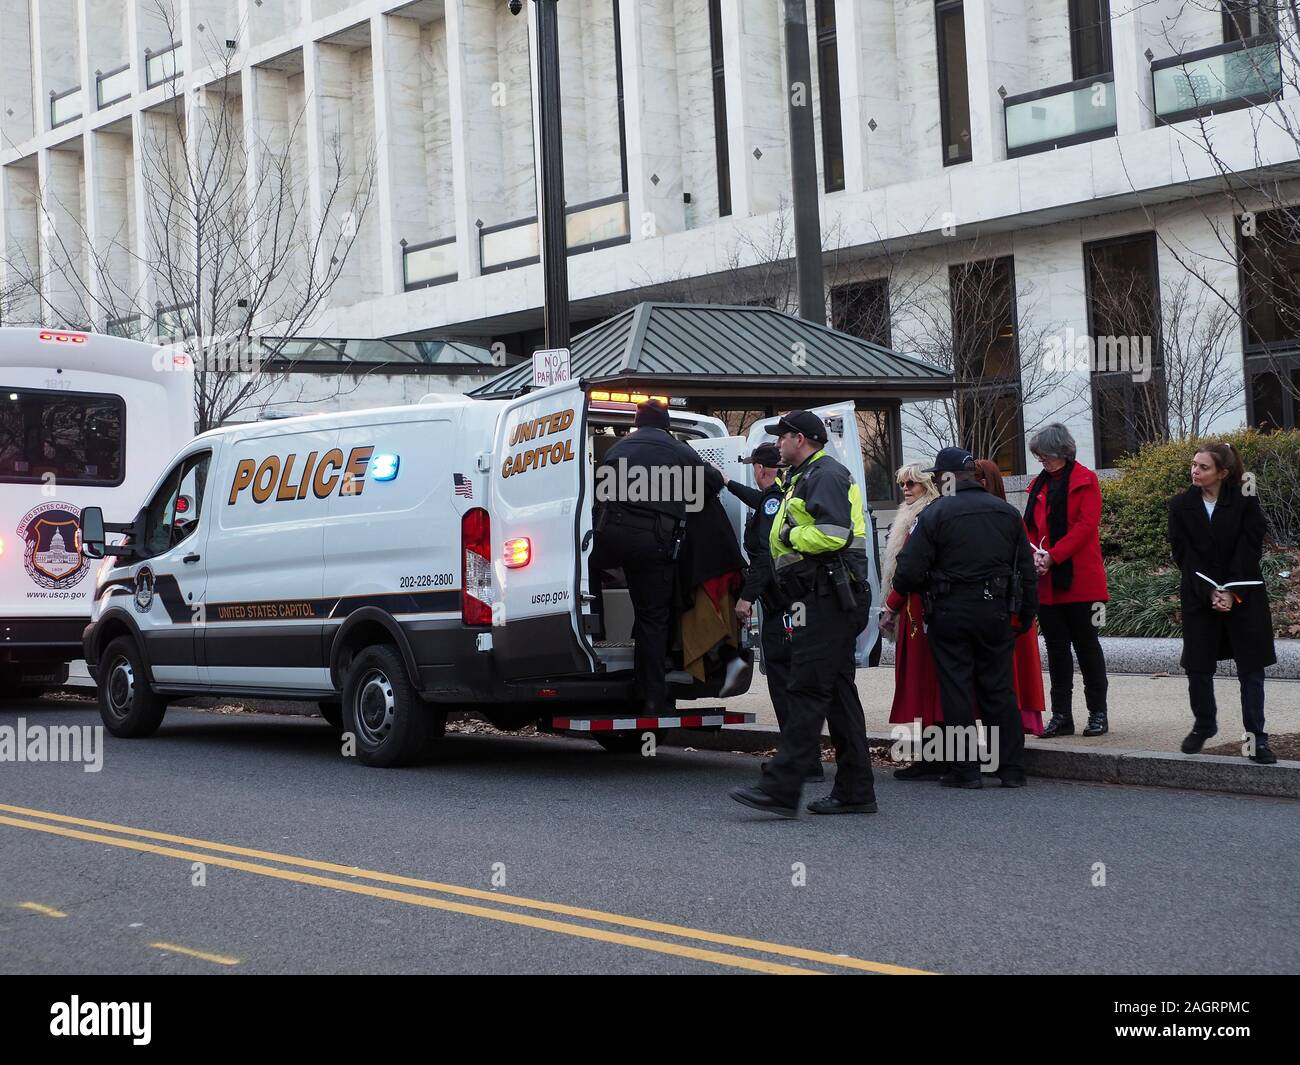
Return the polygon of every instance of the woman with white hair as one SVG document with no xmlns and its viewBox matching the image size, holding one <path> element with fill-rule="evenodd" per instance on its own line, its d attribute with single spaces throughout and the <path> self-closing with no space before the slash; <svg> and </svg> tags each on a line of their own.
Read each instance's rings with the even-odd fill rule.
<svg viewBox="0 0 1300 1065">
<path fill-rule="evenodd" d="M 1075 734 L 1072 710 L 1074 664 L 1072 650 L 1082 674 L 1088 721 L 1081 735 L 1090 738 L 1108 732 L 1106 667 L 1098 630 L 1105 612 L 1098 607 L 1109 598 L 1099 539 L 1102 497 L 1096 472 L 1076 462 L 1076 444 L 1066 426 L 1051 422 L 1032 436 L 1028 447 L 1044 468 L 1029 487 L 1024 519 L 1039 579 L 1039 622 L 1048 653 L 1051 719 L 1040 737 L 1044 739 Z"/>
<path fill-rule="evenodd" d="M 889 531 L 883 563 L 881 585 L 885 598 L 881 621 L 881 631 L 895 643 L 895 689 L 889 721 L 893 724 L 909 725 L 919 720 L 922 728 L 942 723 L 937 677 L 927 638 L 920 593 L 903 595 L 893 589 L 892 582 L 898 557 L 922 510 L 940 496 L 930 474 L 922 472 L 918 465 L 906 465 L 897 470 L 896 479 L 904 498 Z M 948 769 L 945 763 L 925 762 L 918 754 L 912 765 L 896 770 L 894 776 L 899 779 L 920 779 L 940 776 Z"/>
</svg>

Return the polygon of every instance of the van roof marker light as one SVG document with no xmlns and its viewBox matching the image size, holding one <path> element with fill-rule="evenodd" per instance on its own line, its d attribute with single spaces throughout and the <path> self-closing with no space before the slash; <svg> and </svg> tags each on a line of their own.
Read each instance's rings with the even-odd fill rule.
<svg viewBox="0 0 1300 1065">
<path fill-rule="evenodd" d="M 40 341 L 49 342 L 85 344 L 87 340 L 86 334 L 49 331 L 42 331 L 39 335 Z"/>
<path fill-rule="evenodd" d="M 400 456 L 393 454 L 382 454 L 372 457 L 369 467 L 370 473 L 374 480 L 384 482 L 394 480 L 398 474 L 400 463 Z"/>
</svg>

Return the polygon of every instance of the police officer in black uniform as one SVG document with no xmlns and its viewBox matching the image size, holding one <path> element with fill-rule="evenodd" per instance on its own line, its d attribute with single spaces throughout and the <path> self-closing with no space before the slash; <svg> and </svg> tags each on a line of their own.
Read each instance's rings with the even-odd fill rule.
<svg viewBox="0 0 1300 1065">
<path fill-rule="evenodd" d="M 704 461 L 696 451 L 670 434 L 670 414 L 662 404 L 651 399 L 638 405 L 633 431 L 612 446 L 596 471 L 595 540 L 591 565 L 597 569 L 623 568 L 635 615 L 633 627 L 635 676 L 649 716 L 669 712 L 674 708 L 665 677 L 665 662 L 671 639 L 677 564 L 689 505 L 697 509 L 703 500 L 690 497 L 704 490 Z M 673 486 L 675 498 L 649 498 L 666 493 L 638 491 L 637 486 Z M 645 471 L 639 478 L 634 471 Z"/>
<path fill-rule="evenodd" d="M 866 547 L 865 502 L 848 469 L 824 451 L 828 438 L 824 422 L 810 411 L 791 411 L 766 430 L 778 438 L 781 457 L 790 468 L 783 480 L 785 488 L 768 537 L 775 582 L 782 600 L 792 617 L 791 669 L 788 690 L 789 712 L 776 757 L 764 766 L 758 787 L 734 789 L 730 797 L 745 805 L 787 817 L 797 816 L 802 785 L 811 764 L 819 760 L 822 725 L 827 724 L 836 752 L 837 770 L 831 796 L 809 803 L 807 809 L 816 814 L 869 813 L 877 810 L 863 712 L 855 683 L 855 648 L 857 636 L 867 624 L 871 603 Z"/>
<path fill-rule="evenodd" d="M 1022 519 L 1016 508 L 985 491 L 975 478 L 975 459 L 965 448 L 942 448 L 932 469 L 942 496 L 922 512 L 897 560 L 892 586 L 903 595 L 923 592 L 930 648 L 935 662 L 945 729 L 962 726 L 970 736 L 976 721 L 976 706 L 985 725 L 996 729 L 999 776 L 1004 787 L 1024 787 L 1024 733 L 1013 685 L 1013 653 L 1015 638 L 1032 624 L 1038 607 L 1037 579 Z M 939 779 L 942 786 L 980 789 L 982 780 L 978 762 L 970 758 L 958 762 Z"/>
</svg>

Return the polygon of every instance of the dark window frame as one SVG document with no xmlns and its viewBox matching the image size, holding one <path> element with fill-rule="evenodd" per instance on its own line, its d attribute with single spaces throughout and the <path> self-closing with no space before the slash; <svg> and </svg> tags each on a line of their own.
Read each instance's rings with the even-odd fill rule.
<svg viewBox="0 0 1300 1065">
<path fill-rule="evenodd" d="M 112 393 L 32 388 L 24 386 L 2 386 L 5 397 L 0 402 L 11 402 L 6 396 L 13 394 L 53 397 L 65 400 L 72 397 L 82 398 L 93 401 L 110 401 L 116 406 L 120 424 L 118 469 L 116 478 L 70 477 L 55 473 L 58 486 L 77 487 L 112 488 L 120 487 L 125 482 L 127 473 L 127 435 L 128 431 L 126 402 L 122 396 Z M 12 474 L 0 474 L 0 484 L 11 485 L 42 485 L 46 483 L 44 473 L 37 473 L 28 477 Z"/>
<path fill-rule="evenodd" d="M 834 0 L 814 0 L 814 14 L 816 34 L 824 191 L 828 193 L 845 190 L 846 185 L 837 36 Z"/>
<path fill-rule="evenodd" d="M 717 173 L 718 205 L 719 218 L 729 216 L 732 212 L 729 148 L 727 136 L 727 108 L 721 8 L 721 0 L 709 0 L 708 8 L 715 147 L 715 162 Z"/>
<path fill-rule="evenodd" d="M 625 196 L 629 191 L 627 150 L 626 143 L 625 93 L 621 39 L 620 0 L 610 0 L 612 9 L 618 121 L 621 185 L 621 191 Z"/>
<path fill-rule="evenodd" d="M 1256 0 L 1221 0 L 1222 30 L 1224 43 L 1243 41 L 1260 38 L 1275 39 L 1277 35 L 1276 23 L 1269 17 L 1274 13 L 1272 8 Z M 1245 32 L 1243 32 L 1242 14 L 1245 16 Z"/>
<path fill-rule="evenodd" d="M 168 472 L 156 491 L 142 509 L 140 559 L 153 559 L 172 551 L 191 537 L 197 529 L 203 510 L 211 469 L 212 449 L 206 448 L 185 454 Z M 209 463 L 198 497 L 194 502 L 198 515 L 183 536 L 177 537 L 178 530 L 175 523 L 174 499 L 179 495 L 180 487 L 190 472 L 201 460 Z M 167 528 L 168 542 L 166 546 L 154 551 L 150 545 L 150 512 L 160 500 L 171 500 L 173 508 Z"/>
<path fill-rule="evenodd" d="M 1152 294 L 1153 336 L 1153 364 L 1151 380 L 1141 384 L 1134 382 L 1126 371 L 1090 371 L 1091 417 L 1096 468 L 1112 468 L 1103 464 L 1103 460 L 1135 453 L 1146 441 L 1139 438 L 1135 427 L 1136 417 L 1132 412 L 1140 387 L 1154 386 L 1163 395 L 1165 383 L 1160 332 L 1162 317 L 1157 235 L 1152 229 L 1086 242 L 1082 245 L 1088 336 L 1095 341 L 1097 334 L 1094 313 L 1094 288 L 1092 255 L 1095 250 L 1143 241 L 1147 243 Z M 1121 391 L 1124 397 L 1126 449 L 1121 455 L 1111 456 L 1104 455 L 1099 392 Z"/>
<path fill-rule="evenodd" d="M 1017 291 L 1014 255 L 1009 254 L 992 258 L 949 264 L 949 311 L 952 316 L 954 341 L 957 333 L 957 316 L 953 301 L 953 276 L 958 271 L 986 265 L 995 270 L 1005 262 L 1011 320 L 1014 373 L 997 378 L 963 386 L 954 358 L 953 376 L 959 387 L 965 387 L 965 394 L 957 402 L 993 402 L 1009 398 L 1016 404 L 1016 412 L 1013 446 L 1013 467 L 1007 475 L 1018 476 L 1026 473 L 1024 411 Z M 959 426 L 963 418 L 960 408 L 957 413 Z M 978 456 L 996 461 L 996 455 Z"/>
<path fill-rule="evenodd" d="M 1110 30 L 1109 0 L 1068 0 L 1068 16 L 1072 74 L 1072 80 L 1094 79 L 1105 74 L 1113 74 L 1114 61 Z M 1089 31 L 1097 31 L 1099 38 L 1100 68 L 1095 70 L 1085 69 L 1083 59 L 1081 42 Z M 1096 21 L 1084 21 L 1088 14 L 1083 11 L 1084 5 L 1095 8 Z"/>
<path fill-rule="evenodd" d="M 833 327 L 840 331 L 886 348 L 892 348 L 892 318 L 890 301 L 891 291 L 888 277 L 862 279 L 831 286 L 829 294 Z M 872 298 L 877 293 L 883 295 L 884 312 L 883 317 L 877 314 L 878 324 L 883 327 L 883 340 L 879 335 L 865 336 L 849 326 L 857 324 L 856 322 L 843 322 L 840 313 L 841 309 L 848 311 L 844 304 L 849 302 Z M 859 321 L 867 316 L 859 311 L 857 317 Z M 837 295 L 842 300 L 841 305 L 837 308 Z"/>
<path fill-rule="evenodd" d="M 963 59 L 967 57 L 964 41 L 964 0 L 937 0 L 935 7 L 935 26 L 938 64 L 939 100 L 943 166 L 959 165 L 973 161 L 972 138 L 968 129 L 964 153 L 951 159 L 948 155 L 948 147 L 953 143 L 951 110 L 952 92 L 947 73 L 947 50 L 943 29 L 943 19 L 954 11 L 958 12 L 961 18 L 963 41 Z M 967 63 L 964 75 L 966 98 L 966 110 L 968 128 L 970 124 L 969 86 L 969 69 Z"/>
</svg>

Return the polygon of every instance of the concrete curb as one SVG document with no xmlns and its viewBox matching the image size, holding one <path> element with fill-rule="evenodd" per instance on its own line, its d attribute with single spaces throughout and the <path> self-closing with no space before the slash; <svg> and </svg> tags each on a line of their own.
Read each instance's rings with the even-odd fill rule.
<svg viewBox="0 0 1300 1065">
<path fill-rule="evenodd" d="M 1026 745 L 1025 762 L 1028 776 L 1100 783 L 1163 787 L 1296 799 L 1300 799 L 1300 761 L 1281 760 L 1274 766 L 1257 765 L 1242 757 L 1204 754 L 1188 756 L 1173 752 L 1086 747 L 1052 742 L 1051 746 Z M 731 726 L 716 732 L 669 731 L 663 741 L 670 746 L 754 753 L 775 749 L 780 733 L 764 726 Z M 894 739 L 886 732 L 868 732 L 868 744 L 875 749 L 889 748 Z"/>
</svg>

